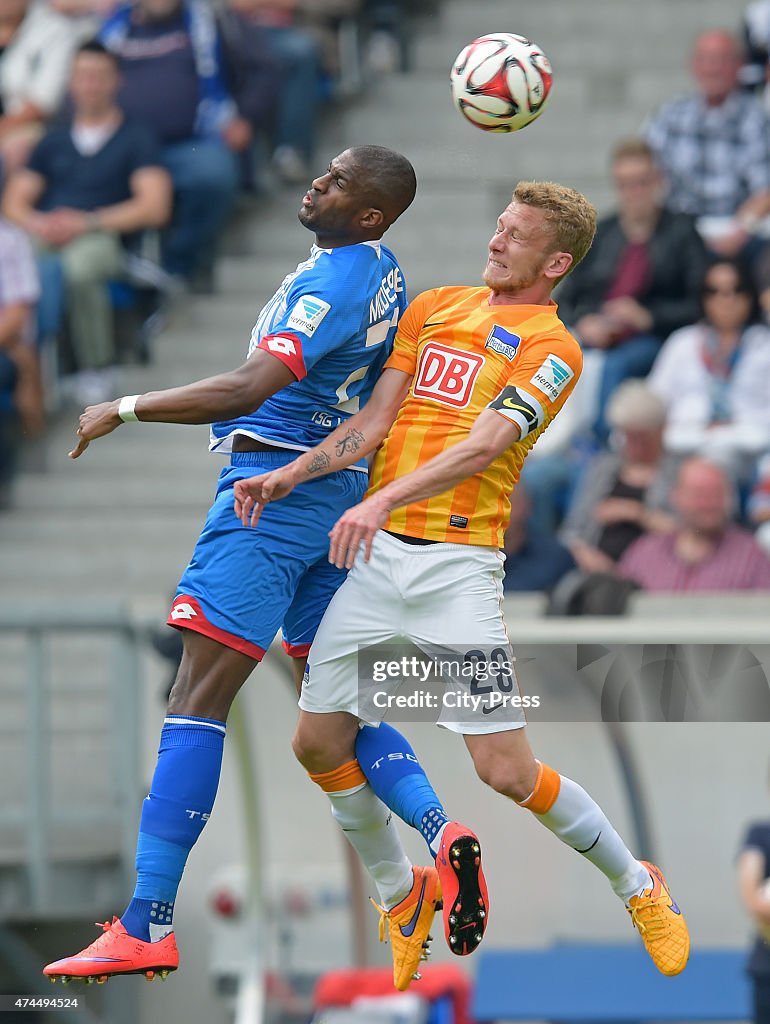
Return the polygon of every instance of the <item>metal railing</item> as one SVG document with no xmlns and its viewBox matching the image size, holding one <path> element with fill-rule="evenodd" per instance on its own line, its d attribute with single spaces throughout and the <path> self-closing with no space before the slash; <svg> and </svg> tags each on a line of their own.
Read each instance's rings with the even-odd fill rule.
<svg viewBox="0 0 770 1024">
<path fill-rule="evenodd" d="M 79 827 L 106 828 L 116 836 L 115 850 L 109 851 L 118 863 L 118 882 L 126 884 L 133 869 L 136 828 L 136 803 L 141 784 L 139 758 L 138 726 L 141 695 L 139 650 L 147 628 L 132 620 L 124 606 L 99 608 L 15 607 L 0 606 L 0 643 L 14 634 L 23 641 L 23 654 L 15 685 L 10 679 L 10 664 L 0 665 L 0 692 L 4 698 L 16 697 L 25 711 L 21 725 L 25 762 L 25 791 L 18 793 L 13 806 L 0 805 L 0 853 L 9 856 L 2 837 L 21 832 L 25 883 L 24 918 L 63 916 L 73 908 L 54 881 L 57 830 L 65 828 L 71 832 Z M 52 651 L 57 635 L 95 637 L 108 644 L 108 668 L 102 692 L 106 715 L 101 728 L 110 753 L 104 764 L 94 765 L 93 770 L 108 772 L 108 800 L 90 807 L 73 792 L 72 799 L 52 801 L 51 794 L 56 767 L 53 763 L 51 742 L 56 732 L 51 709 L 56 702 L 66 717 L 67 688 L 52 687 Z M 18 727 L 0 722 L 0 733 L 13 733 L 18 740 Z"/>
</svg>

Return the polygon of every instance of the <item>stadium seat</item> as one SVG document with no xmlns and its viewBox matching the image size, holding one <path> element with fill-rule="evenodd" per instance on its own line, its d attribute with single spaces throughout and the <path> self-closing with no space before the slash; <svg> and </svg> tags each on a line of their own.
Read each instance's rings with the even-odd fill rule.
<svg viewBox="0 0 770 1024">
<path fill-rule="evenodd" d="M 733 1021 L 750 1019 L 750 990 L 745 972 L 746 954 L 744 950 L 695 950 L 683 974 L 672 978 L 658 974 L 641 945 L 595 945 L 563 943 L 544 950 L 495 950 L 481 954 L 472 1011 L 477 1022 L 505 1020 L 544 1020 L 564 1022 L 679 1021 Z"/>
</svg>

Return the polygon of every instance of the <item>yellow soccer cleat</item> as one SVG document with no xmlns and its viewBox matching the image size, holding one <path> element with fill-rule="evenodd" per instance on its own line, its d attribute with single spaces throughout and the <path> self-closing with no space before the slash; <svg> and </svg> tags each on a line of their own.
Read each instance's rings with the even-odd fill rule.
<svg viewBox="0 0 770 1024">
<path fill-rule="evenodd" d="M 653 884 L 652 889 L 644 890 L 641 896 L 633 896 L 629 902 L 628 910 L 649 954 L 655 965 L 664 975 L 671 976 L 679 974 L 687 964 L 690 948 L 689 932 L 684 917 L 671 895 L 664 877 L 656 866 L 646 861 L 640 861 L 650 873 Z"/>
<path fill-rule="evenodd" d="M 389 911 L 374 903 L 380 913 L 379 936 L 381 942 L 387 941 L 386 926 L 389 932 L 393 958 L 393 977 L 395 989 L 405 992 L 412 980 L 420 977 L 418 969 L 421 961 L 427 959 L 430 954 L 430 944 L 432 937 L 429 933 L 436 910 L 441 907 L 441 889 L 436 869 L 432 867 L 413 867 L 414 882 L 410 891 L 404 899 Z"/>
</svg>

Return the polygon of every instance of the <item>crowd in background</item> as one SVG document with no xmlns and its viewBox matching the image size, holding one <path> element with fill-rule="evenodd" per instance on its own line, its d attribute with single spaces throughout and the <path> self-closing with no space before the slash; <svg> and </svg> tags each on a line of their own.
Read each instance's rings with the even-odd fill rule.
<svg viewBox="0 0 770 1024">
<path fill-rule="evenodd" d="M 619 613 L 635 588 L 656 592 L 704 592 L 770 589 L 770 124 L 765 86 L 770 40 L 770 3 L 753 3 L 745 27 L 752 48 L 725 29 L 704 31 L 695 40 L 690 63 L 695 90 L 652 111 L 637 136 L 617 143 L 610 161 L 616 208 L 600 221 L 592 250 L 555 293 L 561 316 L 584 347 L 584 372 L 568 404 L 527 460 L 506 543 L 507 588 L 548 590 L 553 614 Z M 764 37 L 756 26 L 760 11 L 764 13 Z"/>
<path fill-rule="evenodd" d="M 68 0 L 0 0 L 0 508 L 7 504 L 20 438 L 42 432 L 53 392 L 81 407 L 114 395 L 113 369 L 120 361 L 148 358 L 147 334 L 170 299 L 189 290 L 204 293 L 214 289 L 217 246 L 238 199 L 245 194 L 309 181 L 321 112 L 351 87 L 351 47 L 367 72 L 384 73 L 404 68 L 409 59 L 406 23 L 415 6 L 400 0 Z"/>
<path fill-rule="evenodd" d="M 217 6 L 206 0 L 3 0 L 0 4 L 0 157 L 3 179 L 0 225 L 0 509 L 8 500 L 18 439 L 44 430 L 47 403 L 42 366 L 54 365 L 61 392 L 81 406 L 114 396 L 113 366 L 127 355 L 119 324 L 132 323 L 128 357 L 147 357 L 146 333 L 169 296 L 214 289 L 217 244 L 240 194 L 309 181 L 321 111 L 344 91 L 349 40 L 369 69 L 383 74 L 409 65 L 407 19 L 425 0 L 224 0 Z M 766 96 L 770 57 L 770 0 L 749 7 L 742 39 L 725 30 L 701 32 L 692 52 L 693 92 L 652 111 L 636 136 L 617 143 L 610 162 L 616 209 L 602 219 L 590 254 L 557 290 L 560 314 L 585 349 L 585 371 L 569 403 L 527 459 L 506 539 L 507 588 L 550 592 L 554 611 L 618 611 L 631 590 L 770 589 L 770 369 L 770 101 Z"/>
</svg>

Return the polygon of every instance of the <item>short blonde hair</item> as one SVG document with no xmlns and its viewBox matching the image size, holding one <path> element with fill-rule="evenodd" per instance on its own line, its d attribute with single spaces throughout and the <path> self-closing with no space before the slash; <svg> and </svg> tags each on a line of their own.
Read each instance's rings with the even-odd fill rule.
<svg viewBox="0 0 770 1024">
<path fill-rule="evenodd" d="M 607 404 L 606 419 L 610 426 L 617 429 L 660 430 L 664 427 L 668 410 L 662 399 L 641 380 L 631 379 L 620 384 L 612 394 Z"/>
<path fill-rule="evenodd" d="M 592 203 L 581 193 L 571 188 L 550 182 L 520 181 L 512 193 L 512 202 L 540 209 L 559 249 L 572 255 L 573 259 L 570 271 L 580 263 L 590 248 L 596 231 L 597 212 Z"/>
<path fill-rule="evenodd" d="M 610 162 L 612 166 L 621 161 L 627 159 L 641 159 L 649 161 L 657 166 L 658 160 L 655 150 L 644 139 L 637 137 L 630 137 L 620 141 L 613 149 Z"/>
</svg>

